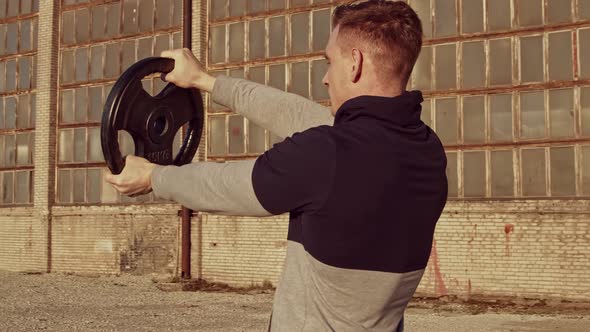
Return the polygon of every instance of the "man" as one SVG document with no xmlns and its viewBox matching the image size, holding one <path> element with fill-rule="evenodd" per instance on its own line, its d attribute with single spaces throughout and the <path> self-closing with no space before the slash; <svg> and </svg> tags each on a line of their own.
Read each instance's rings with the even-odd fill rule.
<svg viewBox="0 0 590 332">
<path fill-rule="evenodd" d="M 333 29 L 326 50 L 329 68 L 322 82 L 328 87 L 332 112 L 304 98 L 242 80 L 210 76 L 188 50 L 165 52 L 161 55 L 175 59 L 175 68 L 165 79 L 181 87 L 194 87 L 212 93 L 213 100 L 230 108 L 285 139 L 255 160 L 224 164 L 200 162 L 181 167 L 157 166 L 137 157 L 128 157 L 123 174 L 107 178 L 121 193 L 132 195 L 153 191 L 157 196 L 176 201 L 195 210 L 257 217 L 290 212 L 287 252 L 283 272 L 276 292 L 270 329 L 274 331 L 390 331 L 403 329 L 403 313 L 418 285 L 428 260 L 435 226 L 446 202 L 447 190 L 445 152 L 436 134 L 420 120 L 422 96 L 418 91 L 404 91 L 421 48 L 422 38 L 421 24 L 415 12 L 406 3 L 381 0 L 370 0 L 365 2 L 338 6 L 333 15 Z"/>
</svg>

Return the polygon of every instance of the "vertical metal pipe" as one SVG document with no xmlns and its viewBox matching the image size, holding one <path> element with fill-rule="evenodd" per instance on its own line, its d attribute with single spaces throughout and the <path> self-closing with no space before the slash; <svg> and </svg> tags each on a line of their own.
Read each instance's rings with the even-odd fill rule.
<svg viewBox="0 0 590 332">
<path fill-rule="evenodd" d="M 191 218 L 193 211 L 183 206 L 181 213 L 181 217 L 182 221 L 181 226 L 182 227 L 181 232 L 182 233 L 181 240 L 181 279 L 191 279 Z M 183 43 L 183 47 L 186 48 L 191 49 L 192 43 L 192 0 L 183 0 Z M 186 134 L 186 125 L 183 129 L 183 134 Z"/>
</svg>

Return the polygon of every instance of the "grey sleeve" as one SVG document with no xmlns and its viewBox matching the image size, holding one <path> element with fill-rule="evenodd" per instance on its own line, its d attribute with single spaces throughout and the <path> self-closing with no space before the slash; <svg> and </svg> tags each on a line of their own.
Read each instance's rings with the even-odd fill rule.
<svg viewBox="0 0 590 332">
<path fill-rule="evenodd" d="M 260 126 L 283 138 L 291 136 L 295 133 L 304 131 L 310 128 L 322 125 L 333 125 L 334 118 L 328 108 L 303 97 L 263 85 L 240 79 L 219 76 L 216 80 L 211 96 L 216 103 L 226 106 Z"/>
<path fill-rule="evenodd" d="M 216 213 L 226 215 L 252 216 L 257 217 L 268 216 L 272 215 L 261 206 L 254 192 L 252 181 L 252 171 L 256 160 L 244 160 L 244 161 L 224 163 L 206 162 L 198 162 L 185 165 L 180 167 L 176 166 L 157 166 L 152 173 L 152 188 L 156 196 L 163 199 L 175 201 L 196 211 Z"/>
</svg>

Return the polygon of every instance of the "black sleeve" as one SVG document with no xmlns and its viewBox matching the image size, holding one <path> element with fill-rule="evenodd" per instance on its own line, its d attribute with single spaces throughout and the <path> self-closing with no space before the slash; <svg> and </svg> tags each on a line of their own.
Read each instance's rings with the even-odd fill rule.
<svg viewBox="0 0 590 332">
<path fill-rule="evenodd" d="M 328 196 L 334 176 L 336 161 L 335 147 L 333 140 L 327 132 L 329 126 L 322 126 L 307 130 L 301 133 L 297 133 L 271 148 L 257 159 L 252 174 L 252 180 L 255 193 L 261 205 L 272 214 L 280 214 L 288 212 L 299 212 L 319 210 Z"/>
</svg>

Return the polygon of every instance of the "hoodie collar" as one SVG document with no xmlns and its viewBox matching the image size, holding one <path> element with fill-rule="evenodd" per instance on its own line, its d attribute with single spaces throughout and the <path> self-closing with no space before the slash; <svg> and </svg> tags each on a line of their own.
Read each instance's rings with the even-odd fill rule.
<svg viewBox="0 0 590 332">
<path fill-rule="evenodd" d="M 336 111 L 334 125 L 354 120 L 363 117 L 373 118 L 378 120 L 392 123 L 401 126 L 408 126 L 420 122 L 421 104 L 423 100 L 421 91 L 406 91 L 400 95 L 395 97 L 369 96 L 361 96 L 349 99 Z"/>
</svg>

